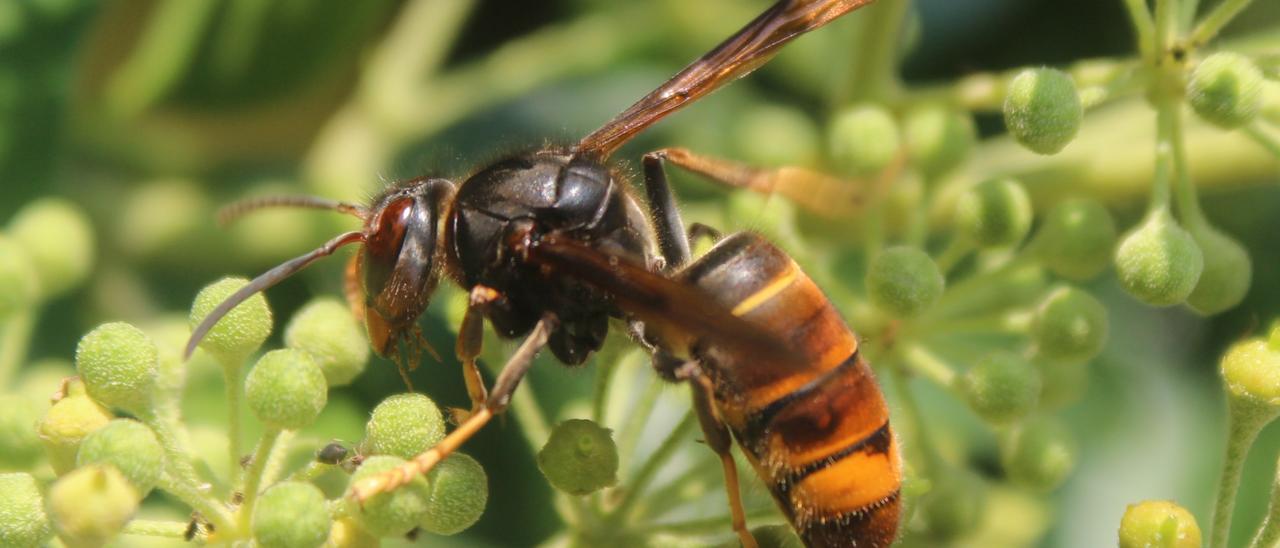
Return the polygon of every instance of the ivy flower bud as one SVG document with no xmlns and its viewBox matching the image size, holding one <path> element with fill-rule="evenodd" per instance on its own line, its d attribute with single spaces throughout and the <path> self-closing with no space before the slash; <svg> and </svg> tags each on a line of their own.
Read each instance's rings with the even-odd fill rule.
<svg viewBox="0 0 1280 548">
<path fill-rule="evenodd" d="M 44 503 L 35 479 L 28 473 L 0 473 L 0 493 L 5 494 L 0 499 L 0 546 L 19 548 L 36 548 L 45 545 L 52 533 L 51 525 L 44 509 Z"/>
<path fill-rule="evenodd" d="M 968 157 L 976 140 L 976 130 L 971 117 L 966 113 L 955 111 L 941 105 L 928 105 L 910 112 L 904 123 L 904 136 L 910 152 L 911 164 L 928 178 L 935 178 L 946 173 L 956 167 Z"/>
<path fill-rule="evenodd" d="M 914 247 L 899 246 L 886 249 L 873 259 L 867 271 L 866 283 L 871 301 L 877 306 L 899 317 L 909 317 L 919 314 L 933 305 L 942 294 L 945 283 L 945 279 L 935 263 L 924 251 Z"/>
<path fill-rule="evenodd" d="M 364 330 L 352 314 L 350 309 L 335 299 L 322 298 L 314 300 L 294 315 L 285 330 L 285 342 L 288 347 L 303 350 L 310 353 L 322 370 L 330 386 L 339 386 L 348 384 L 364 370 L 369 358 L 369 345 L 365 337 Z"/>
<path fill-rule="evenodd" d="M 250 371 L 246 380 L 246 397 L 249 407 L 257 418 L 269 426 L 287 430 L 297 430 L 309 425 L 313 422 L 327 403 L 327 384 L 320 368 L 307 352 L 291 349 L 282 349 L 269 352 L 261 357 Z"/>
<path fill-rule="evenodd" d="M 1194 289 L 1203 269 L 1203 256 L 1199 247 L 1189 233 L 1180 227 L 1168 212 L 1161 210 L 1149 215 L 1143 224 L 1126 235 L 1117 249 L 1115 259 L 1116 271 L 1122 287 L 1130 294 L 1142 302 L 1154 306 L 1169 306 L 1184 302 Z"/>
<path fill-rule="evenodd" d="M 812 165 L 819 149 L 819 131 L 807 115 L 797 109 L 772 105 L 759 105 L 744 111 L 743 115 L 736 118 L 735 129 L 732 133 L 733 143 L 744 160 L 755 165 L 776 167 L 790 165 Z"/>
<path fill-rule="evenodd" d="M 1045 491 L 1053 490 L 1063 482 L 1075 466 L 1077 452 L 1073 438 L 1063 425 L 1055 419 L 1042 416 L 1023 423 L 1006 439 L 1001 451 L 1001 458 L 1004 469 L 1013 482 L 1036 490 Z"/>
<path fill-rule="evenodd" d="M 1071 77 L 1060 70 L 1045 68 L 1023 70 L 1011 81 L 1003 107 L 1005 123 L 1014 139 L 1033 152 L 1046 155 L 1057 153 L 1074 139 L 1080 127 L 1083 116 L 1082 102 Z"/>
<path fill-rule="evenodd" d="M 42 453 L 41 443 L 35 427 L 40 418 L 40 407 L 31 397 L 15 394 L 0 395 L 0 470 L 30 470 L 39 460 Z"/>
<path fill-rule="evenodd" d="M 259 292 L 228 312 L 206 335 L 198 346 L 224 363 L 240 363 L 258 349 L 270 334 L 272 326 L 272 315 L 264 297 Z M 228 297 L 249 282 L 245 279 L 228 277 L 203 288 L 196 297 L 189 315 L 189 323 L 192 329 L 198 326 L 209 313 Z"/>
<path fill-rule="evenodd" d="M 986 421 L 999 424 L 1019 419 L 1035 408 L 1042 390 L 1042 382 L 1038 370 L 1021 358 L 1007 352 L 996 352 L 985 357 L 967 371 L 960 381 L 961 391 L 970 408 Z"/>
<path fill-rule="evenodd" d="M 477 461 L 462 453 L 453 453 L 428 474 L 429 498 L 427 513 L 419 524 L 422 529 L 438 535 L 454 535 L 467 529 L 479 520 L 486 506 L 488 494 L 488 484 L 486 472 Z"/>
<path fill-rule="evenodd" d="M 364 529 L 357 520 L 350 518 L 343 518 L 334 521 L 329 533 L 325 548 L 377 548 L 380 544 L 380 540 Z"/>
<path fill-rule="evenodd" d="M 1100 352 L 1107 338 L 1108 328 L 1107 311 L 1100 302 L 1086 291 L 1068 286 L 1062 286 L 1052 291 L 1038 307 L 1032 326 L 1032 337 L 1040 354 L 1053 360 L 1077 362 L 1089 361 Z"/>
<path fill-rule="evenodd" d="M 74 467 L 79 446 L 86 435 L 106 425 L 113 418 L 104 408 L 87 396 L 78 395 L 64 398 L 53 405 L 37 425 L 37 432 L 44 444 L 52 466 L 56 473 L 63 474 Z"/>
<path fill-rule="evenodd" d="M 88 395 L 105 406 L 121 409 L 135 416 L 145 417 L 151 414 L 158 373 L 158 351 L 154 343 L 138 328 L 124 322 L 114 322 L 101 325 L 82 337 L 77 347 L 75 359 L 77 371 L 84 383 Z"/>
<path fill-rule="evenodd" d="M 253 512 L 251 529 L 255 540 L 262 548 L 309 548 L 319 546 L 329 537 L 331 521 L 324 494 L 313 484 L 289 481 L 276 484 L 263 493 Z"/>
<path fill-rule="evenodd" d="M 867 176 L 880 172 L 891 163 L 901 147 L 901 137 L 895 120 L 887 110 L 879 105 L 869 104 L 846 109 L 836 114 L 828 131 L 828 143 L 830 156 L 840 173 L 852 176 Z"/>
<path fill-rule="evenodd" d="M 1201 533 L 1193 515 L 1184 508 L 1171 501 L 1163 501 L 1149 500 L 1128 506 L 1122 518 L 1119 530 L 1119 548 L 1143 548 L 1156 546 L 1174 548 L 1199 548 L 1202 544 Z"/>
<path fill-rule="evenodd" d="M 1209 56 L 1198 64 L 1188 81 L 1187 93 L 1190 104 L 1197 114 L 1207 121 L 1225 129 L 1239 128 L 1251 122 L 1261 106 L 1263 75 L 1256 65 L 1246 57 L 1232 52 L 1220 52 Z"/>
<path fill-rule="evenodd" d="M 362 453 L 372 455 L 391 455 L 408 459 L 437 444 L 445 436 L 445 425 L 442 413 L 430 398 L 420 393 L 406 393 L 390 396 L 376 406 L 366 427 L 366 437 L 362 444 Z"/>
<path fill-rule="evenodd" d="M 116 535 L 131 518 L 137 509 L 140 496 L 118 470 L 109 465 L 93 465 L 79 468 L 58 479 L 48 491 L 47 509 L 58 535 L 70 546 L 99 546 Z"/>
<path fill-rule="evenodd" d="M 1242 341 L 1232 346 L 1221 359 L 1220 368 L 1228 394 L 1233 398 L 1254 407 L 1268 409 L 1273 413 L 1280 409 L 1280 326 L 1273 329 L 1271 340 L 1253 338 Z"/>
<path fill-rule="evenodd" d="M 29 308 L 39 297 L 39 285 L 34 264 L 23 247 L 13 239 L 0 235 L 0 320 L 7 318 L 17 312 Z"/>
<path fill-rule="evenodd" d="M 356 506 L 356 516 L 365 530 L 378 537 L 402 536 L 418 526 L 428 511 L 430 494 L 427 482 L 424 477 L 419 476 L 414 478 L 407 484 L 393 491 L 376 495 Z M 351 477 L 350 485 L 355 485 L 361 481 L 391 470 L 407 462 L 398 457 L 384 455 L 368 457 Z"/>
<path fill-rule="evenodd" d="M 1192 231 L 1192 235 L 1195 239 L 1204 256 L 1204 269 L 1194 289 L 1187 299 L 1187 305 L 1200 314 L 1208 316 L 1233 308 L 1243 300 L 1251 284 L 1252 264 L 1248 252 L 1234 239 L 1219 230 L 1206 226 Z"/>
<path fill-rule="evenodd" d="M 573 495 L 585 495 L 616 484 L 619 461 L 617 448 L 609 429 L 600 426 L 593 421 L 582 419 L 571 419 L 556 425 L 537 457 L 538 467 L 553 486 L 560 490 Z"/>
<path fill-rule="evenodd" d="M 930 537 L 939 541 L 948 541 L 957 539 L 975 530 L 986 512 L 987 505 L 986 494 L 987 487 L 981 479 L 967 471 L 956 470 L 938 477 L 932 489 L 920 499 L 920 509 Z"/>
<path fill-rule="evenodd" d="M 1043 265 L 1057 275 L 1075 281 L 1089 280 L 1102 272 L 1110 263 L 1117 238 L 1117 231 L 1113 218 L 1101 203 L 1091 199 L 1079 199 L 1062 202 L 1050 210 L 1036 236 L 1038 258 Z"/>
<path fill-rule="evenodd" d="M 786 525 L 777 524 L 756 527 L 751 529 L 751 533 L 757 542 L 760 548 L 804 548 L 804 544 L 790 526 Z"/>
<path fill-rule="evenodd" d="M 38 276 L 41 296 L 45 298 L 56 296 L 80 284 L 90 273 L 94 257 L 95 237 L 87 216 L 81 208 L 64 199 L 46 198 L 31 203 L 22 208 L 11 222 L 9 228 L 10 235 L 26 249 Z"/>
<path fill-rule="evenodd" d="M 996 179 L 982 182 L 966 191 L 957 202 L 956 221 L 958 230 L 977 245 L 984 247 L 998 247 L 1014 245 L 1021 241 L 1030 229 L 1033 213 L 1029 196 L 1019 183 L 1010 179 Z"/>
<path fill-rule="evenodd" d="M 77 454 L 77 466 L 82 467 L 94 464 L 111 465 L 121 472 L 141 497 L 145 497 L 159 482 L 165 462 L 164 450 L 154 432 L 147 426 L 137 421 L 128 419 L 117 419 L 84 437 Z"/>
</svg>

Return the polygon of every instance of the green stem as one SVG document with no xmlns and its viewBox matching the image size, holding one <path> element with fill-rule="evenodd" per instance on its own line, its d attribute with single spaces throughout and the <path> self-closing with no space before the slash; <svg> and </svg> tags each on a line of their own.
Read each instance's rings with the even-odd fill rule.
<svg viewBox="0 0 1280 548">
<path fill-rule="evenodd" d="M 652 480 L 657 471 L 669 460 L 691 432 L 696 424 L 695 415 L 691 409 L 682 419 L 659 446 L 647 459 L 623 491 L 622 498 L 610 516 L 615 520 L 620 517 L 628 517 L 632 508 L 640 500 L 640 496 Z"/>
<path fill-rule="evenodd" d="M 973 248 L 972 242 L 968 238 L 955 234 L 936 260 L 936 264 L 944 276 L 949 272 L 962 260 L 966 257 Z"/>
<path fill-rule="evenodd" d="M 682 492 L 687 490 L 690 482 L 700 478 L 708 477 L 722 470 L 721 462 L 709 451 L 705 451 L 705 458 L 701 458 L 687 469 L 660 487 L 653 490 L 647 498 L 657 501 L 672 501 L 679 500 Z M 638 509 L 637 513 L 643 521 L 653 521 L 650 518 L 659 516 L 670 510 L 669 506 L 656 507 L 647 507 Z"/>
<path fill-rule="evenodd" d="M 1276 545 L 1280 540 L 1280 462 L 1277 462 L 1277 470 L 1274 482 L 1267 514 L 1249 546 L 1253 548 L 1268 548 Z"/>
<path fill-rule="evenodd" d="M 1251 4 L 1253 0 L 1224 0 L 1200 21 L 1190 35 L 1190 44 L 1194 47 L 1199 47 L 1211 40 L 1242 11 Z"/>
<path fill-rule="evenodd" d="M 1172 46 L 1177 35 L 1178 0 L 1156 0 L 1155 14 L 1154 59 L 1158 62 Z"/>
<path fill-rule="evenodd" d="M 233 486 L 239 485 L 242 472 L 240 461 L 242 454 L 242 426 L 244 385 L 245 381 L 243 366 L 244 360 L 231 358 L 222 363 L 225 382 L 225 397 L 228 408 L 228 472 L 229 484 Z"/>
<path fill-rule="evenodd" d="M 1187 158 L 1182 111 L 1179 106 L 1171 106 L 1168 114 L 1170 127 L 1170 143 L 1172 147 L 1172 156 L 1175 185 L 1174 192 L 1175 203 L 1187 229 L 1194 231 L 1208 226 L 1208 222 L 1199 203 L 1197 192 L 1191 179 Z"/>
<path fill-rule="evenodd" d="M 1178 103 L 1170 97 L 1159 98 L 1157 104 L 1157 124 L 1155 165 L 1150 206 L 1150 212 L 1168 210 L 1170 202 L 1171 188 L 1171 182 L 1174 172 L 1175 161 L 1174 157 L 1175 141 L 1175 119 L 1177 115 Z"/>
<path fill-rule="evenodd" d="M 1276 416 L 1270 409 L 1259 409 L 1257 404 L 1246 402 L 1240 402 L 1235 398 L 1229 397 L 1229 430 L 1222 471 L 1219 481 L 1210 537 L 1208 544 L 1209 548 L 1226 548 L 1230 530 L 1232 515 L 1243 466 L 1249 450 L 1261 429 Z"/>
<path fill-rule="evenodd" d="M 191 523 L 185 522 L 139 519 L 134 519 L 125 524 L 121 534 L 163 537 L 184 539 Z M 198 539 L 187 539 L 202 543 L 203 538 L 198 537 Z"/>
<path fill-rule="evenodd" d="M 11 383 L 21 363 L 25 358 L 35 324 L 36 312 L 33 308 L 17 312 L 6 321 L 0 329 L 0 390 L 7 389 Z"/>
<path fill-rule="evenodd" d="M 637 444 L 640 436 L 651 415 L 657 400 L 663 389 L 663 384 L 655 380 L 651 380 L 637 402 L 632 408 L 626 420 L 618 431 L 617 442 L 620 458 L 626 459 L 635 454 Z M 620 469 L 628 469 L 629 463 L 620 461 Z"/>
<path fill-rule="evenodd" d="M 182 444 L 178 435 L 169 423 L 154 413 L 138 418 L 153 429 L 165 452 L 166 462 L 160 486 L 203 515 L 218 528 L 224 531 L 233 531 L 231 514 L 203 488 L 204 483 L 196 473 L 191 458 L 191 454 Z"/>
<path fill-rule="evenodd" d="M 261 485 L 273 485 L 279 477 L 284 466 L 285 461 L 296 438 L 297 431 L 291 430 L 285 430 L 279 434 L 273 448 L 269 454 L 262 476 Z"/>
<path fill-rule="evenodd" d="M 854 102 L 881 102 L 894 95 L 900 86 L 897 70 L 900 52 L 901 30 L 910 7 L 910 0 L 883 0 L 863 9 L 859 15 L 856 42 L 851 49 L 855 54 L 847 69 L 847 76 L 837 80 L 838 86 L 832 95 L 832 107 Z"/>
<path fill-rule="evenodd" d="M 216 531 L 234 531 L 234 520 L 229 511 L 219 502 L 206 492 L 196 486 L 174 477 L 167 471 L 162 475 L 158 486 L 187 505 L 214 526 Z"/>
<path fill-rule="evenodd" d="M 1244 134 L 1253 141 L 1267 150 L 1278 159 L 1280 159 L 1280 140 L 1262 129 L 1257 123 L 1244 128 Z"/>
<path fill-rule="evenodd" d="M 957 376 L 953 367 L 921 345 L 917 344 L 910 344 L 903 353 L 902 357 L 906 365 L 915 373 L 931 380 L 941 386 L 949 389 L 953 387 Z"/>
<path fill-rule="evenodd" d="M 1146 5 L 1146 0 L 1125 0 L 1125 5 L 1129 13 L 1130 19 L 1135 31 L 1138 49 L 1142 57 L 1150 61 L 1153 56 L 1153 46 L 1155 42 L 1154 33 L 1155 35 L 1154 24 L 1151 14 Z"/>
<path fill-rule="evenodd" d="M 277 427 L 267 426 L 260 439 L 244 478 L 244 486 L 242 491 L 243 501 L 239 509 L 238 520 L 240 531 L 245 532 L 249 531 L 252 514 L 262 485 L 262 479 L 273 448 L 282 431 Z"/>
</svg>

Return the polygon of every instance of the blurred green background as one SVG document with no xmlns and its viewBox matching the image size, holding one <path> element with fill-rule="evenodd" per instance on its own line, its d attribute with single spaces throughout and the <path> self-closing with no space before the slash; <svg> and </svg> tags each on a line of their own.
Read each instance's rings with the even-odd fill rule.
<svg viewBox="0 0 1280 548">
<path fill-rule="evenodd" d="M 568 142 L 597 127 L 769 4 L 761 0 L 572 0 L 409 3 L 395 0 L 157 1 L 0 0 L 0 223 L 37 196 L 62 196 L 87 208 L 98 236 L 96 267 L 89 283 L 43 308 L 27 362 L 70 359 L 77 337 L 103 320 L 145 323 L 185 311 L 198 288 L 225 274 L 254 275 L 323 241 L 349 222 L 328 212 L 264 212 L 224 230 L 215 223 L 216 208 L 241 197 L 273 193 L 365 200 L 387 182 L 430 172 L 458 177 L 495 156 L 548 142 Z M 1079 470 L 1050 500 L 1046 546 L 1111 546 L 1124 505 L 1144 499 L 1173 498 L 1192 509 L 1205 529 L 1225 432 L 1216 358 L 1231 341 L 1264 328 L 1280 311 L 1280 178 L 1273 169 L 1224 178 L 1202 193 L 1209 216 L 1248 246 L 1255 267 L 1253 288 L 1242 306 L 1214 318 L 1201 318 L 1182 308 L 1155 310 L 1138 305 L 1107 274 L 1091 287 L 1112 313 L 1110 346 L 1093 365 L 1089 396 L 1067 413 L 1082 446 Z M 971 73 L 1127 54 L 1132 50 L 1129 24 L 1118 0 L 922 0 L 901 74 L 912 84 L 936 83 Z M 780 161 L 812 162 L 819 153 L 812 139 L 842 85 L 829 69 L 850 55 L 845 42 L 850 17 L 799 41 L 760 72 L 664 122 L 626 146 L 618 156 L 633 165 L 641 152 L 662 146 L 683 146 L 731 157 L 755 158 L 764 146 Z M 559 529 L 550 494 L 512 420 L 489 427 L 467 448 L 490 472 L 491 502 L 483 520 L 458 540 L 479 545 L 529 545 Z M 378 361 L 352 385 L 333 392 L 331 406 L 348 411 L 319 430 L 355 441 L 364 413 L 385 395 L 404 390 L 392 363 Z M 1234 537 L 1240 542 L 1262 517 L 1280 438 L 1276 426 L 1267 430 L 1247 466 Z M 333 258 L 267 293 L 277 318 L 285 318 L 315 295 L 340 295 L 342 261 Z M 530 379 L 552 417 L 590 396 L 591 372 L 554 367 L 548 360 Z M 990 437 L 954 398 L 926 393 L 926 417 L 954 436 Z M 415 384 L 446 406 L 466 403 L 458 367 L 428 363 L 413 373 Z M 1280 4 L 1263 0 L 1230 29 L 1229 37 L 1280 32 Z M 799 132 L 759 133 L 742 126 L 742 112 L 780 108 L 799 115 Z M 1133 225 L 1146 199 L 1141 185 L 1105 194 L 1124 227 Z M 219 388 L 190 396 L 191 424 L 215 424 L 222 416 Z M 722 193 L 688 177 L 677 177 L 678 190 L 691 204 L 689 220 L 698 220 L 696 205 L 725 199 Z M 426 332 L 437 349 L 452 349 L 451 330 L 436 310 L 426 320 Z M 980 471 L 997 472 L 994 451 L 960 455 Z M 997 114 L 977 118 L 984 136 L 1002 132 Z M 779 135 L 798 139 L 761 143 Z"/>
</svg>

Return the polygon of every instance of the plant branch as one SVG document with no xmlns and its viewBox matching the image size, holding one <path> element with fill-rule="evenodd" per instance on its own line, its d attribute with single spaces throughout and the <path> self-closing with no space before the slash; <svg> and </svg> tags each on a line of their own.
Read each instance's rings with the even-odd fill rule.
<svg viewBox="0 0 1280 548">
<path fill-rule="evenodd" d="M 1146 0 L 1125 0 L 1124 4 L 1128 11 L 1136 36 L 1136 41 L 1140 55 L 1144 59 L 1149 61 L 1154 57 L 1155 33 L 1152 16 L 1146 5 Z"/>
<path fill-rule="evenodd" d="M 1224 0 L 1205 16 L 1190 33 L 1190 43 L 1192 47 L 1198 47 L 1207 43 L 1211 40 L 1242 11 L 1251 4 L 1253 0 Z"/>
<path fill-rule="evenodd" d="M 1233 511 L 1244 462 L 1251 447 L 1261 429 L 1274 418 L 1274 413 L 1261 411 L 1253 408 L 1248 403 L 1240 403 L 1234 398 L 1229 398 L 1229 429 L 1223 465 L 1217 490 L 1217 496 L 1212 519 L 1212 527 L 1208 544 L 1209 548 L 1226 548 L 1229 535 Z"/>
<path fill-rule="evenodd" d="M 190 523 L 185 522 L 139 519 L 135 519 L 126 523 L 121 533 L 128 535 L 136 535 L 185 539 Z M 203 544 L 204 534 L 197 533 L 197 537 L 189 540 Z"/>
<path fill-rule="evenodd" d="M 242 532 L 249 531 L 252 515 L 262 484 L 263 475 L 270 457 L 273 448 L 282 431 L 278 428 L 267 426 L 262 435 L 250 462 L 249 467 L 244 477 L 244 486 L 242 491 L 243 501 L 239 507 L 238 524 Z"/>
</svg>

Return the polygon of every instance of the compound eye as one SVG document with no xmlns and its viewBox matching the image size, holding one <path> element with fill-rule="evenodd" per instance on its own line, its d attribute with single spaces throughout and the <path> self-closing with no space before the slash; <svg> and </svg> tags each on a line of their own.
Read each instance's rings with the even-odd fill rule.
<svg viewBox="0 0 1280 548">
<path fill-rule="evenodd" d="M 369 224 L 374 228 L 366 240 L 363 252 L 363 271 L 366 294 L 372 296 L 379 294 L 384 287 L 397 263 L 413 209 L 414 199 L 409 196 L 389 202 Z"/>
</svg>

